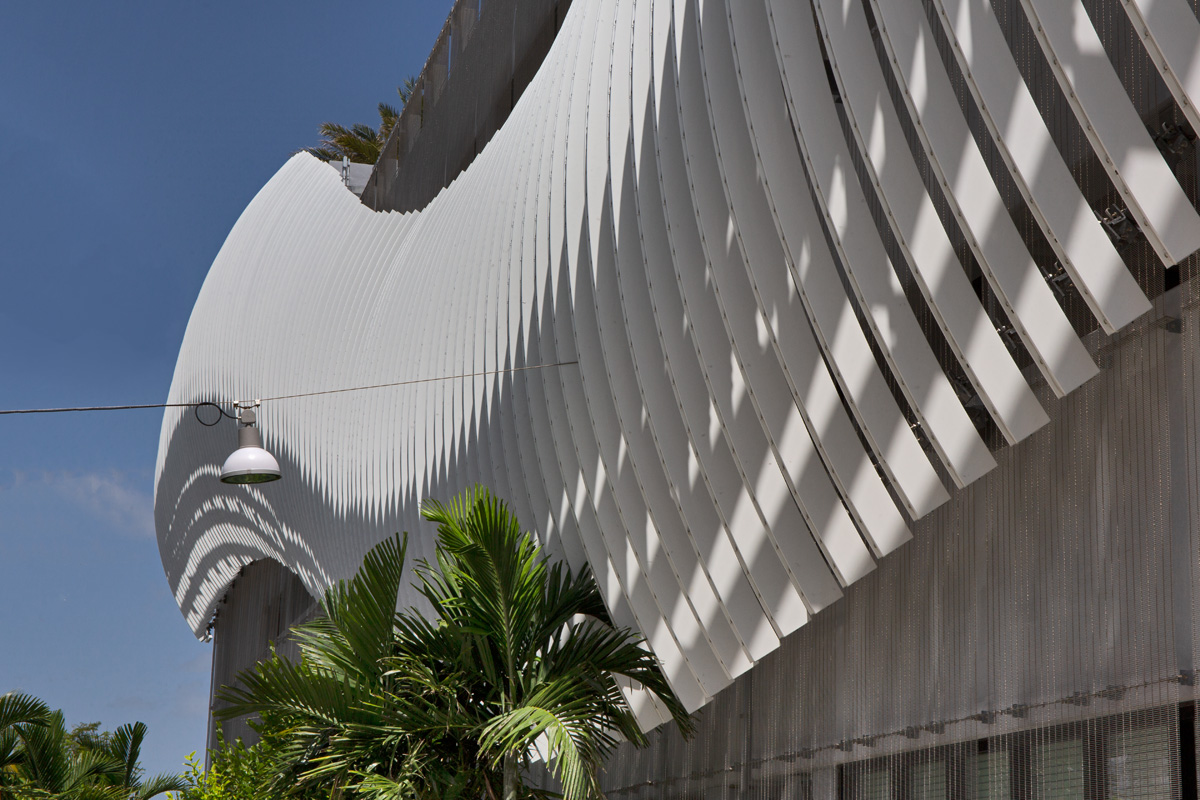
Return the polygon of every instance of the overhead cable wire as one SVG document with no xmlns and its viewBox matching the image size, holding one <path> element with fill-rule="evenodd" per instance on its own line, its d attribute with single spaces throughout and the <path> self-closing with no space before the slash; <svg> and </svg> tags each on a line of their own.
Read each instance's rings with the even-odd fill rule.
<svg viewBox="0 0 1200 800">
<path fill-rule="evenodd" d="M 480 377 L 513 373 L 531 370 L 577 365 L 578 360 L 566 361 L 468 373 L 437 377 L 416 379 L 378 384 L 322 390 L 258 398 L 255 402 L 266 402 L 377 389 L 476 377 Z M 77 412 L 133 410 L 168 408 L 195 408 L 203 406 L 220 406 L 211 401 L 197 401 L 193 402 L 137 404 L 90 406 L 13 409 L 0 409 L 0 415 L 43 414 Z M 230 400 L 225 403 L 239 402 Z"/>
</svg>

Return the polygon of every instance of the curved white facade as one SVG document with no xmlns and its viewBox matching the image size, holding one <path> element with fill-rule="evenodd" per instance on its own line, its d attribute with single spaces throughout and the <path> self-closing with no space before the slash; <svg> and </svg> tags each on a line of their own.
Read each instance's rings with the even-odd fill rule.
<svg viewBox="0 0 1200 800">
<path fill-rule="evenodd" d="M 343 187 L 338 172 L 304 154 L 293 157 L 253 200 L 231 232 L 200 293 L 179 357 L 169 403 L 264 399 L 259 418 L 266 446 L 280 461 L 285 480 L 260 487 L 225 487 L 216 476 L 234 442 L 233 425 L 203 428 L 185 408 L 164 416 L 156 484 L 156 520 L 164 566 L 184 615 L 199 636 L 241 566 L 268 557 L 290 566 L 314 592 L 354 571 L 368 547 L 392 531 L 409 529 L 416 557 L 430 554 L 418 503 L 478 482 L 492 487 L 558 554 L 593 567 L 616 620 L 643 632 L 687 707 L 700 707 L 910 537 L 908 526 L 996 465 L 959 395 L 972 392 L 1001 436 L 1014 445 L 1048 421 L 1029 381 L 1043 379 L 1060 398 L 1098 372 L 1002 199 L 933 43 L 943 36 L 1011 181 L 1099 327 L 1116 332 L 1150 307 L 1071 175 L 1017 69 L 988 0 L 933 0 L 937 37 L 919 0 L 866 0 L 878 31 L 872 32 L 862 0 L 599 0 L 575 3 L 543 66 L 504 127 L 467 171 L 420 213 L 374 213 Z M 1099 40 L 1078 0 L 1021 0 L 1090 143 L 1155 253 L 1169 265 L 1200 248 L 1200 220 L 1120 86 L 1092 57 Z M 1146 20 L 1145 44 L 1179 60 L 1197 48 L 1200 26 L 1182 0 L 1132 0 L 1118 5 Z M 990 318 L 953 247 L 955 237 L 966 242 L 998 310 Z M 996 325 L 1005 321 L 1035 365 L 1021 370 Z M 879 208 L 902 264 L 893 264 L 869 208 Z M 1167 85 L 1189 103 L 1194 76 L 1177 68 Z M 821 49 L 827 57 L 849 133 L 844 137 Z M 933 197 L 919 170 L 922 162 L 945 194 Z M 875 56 L 874 34 L 887 56 L 888 76 Z M 917 287 L 910 304 L 897 269 Z M 1168 21 L 1178 4 L 1189 24 Z M 905 101 L 891 104 L 889 80 Z M 917 156 L 904 136 L 911 121 Z"/>
</svg>

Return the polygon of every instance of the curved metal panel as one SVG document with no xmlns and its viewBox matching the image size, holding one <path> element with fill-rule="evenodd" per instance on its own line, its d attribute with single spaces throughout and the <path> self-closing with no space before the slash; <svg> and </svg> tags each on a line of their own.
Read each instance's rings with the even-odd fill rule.
<svg viewBox="0 0 1200 800">
<path fill-rule="evenodd" d="M 1200 98 L 1200 58 L 1195 45 L 1200 38 L 1200 21 L 1184 0 L 1122 0 L 1122 5 L 1129 17 L 1135 31 L 1142 39 L 1151 57 L 1152 62 L 1194 131 L 1200 130 L 1200 111 L 1195 107 Z"/>
<path fill-rule="evenodd" d="M 422 211 L 373 213 L 344 188 L 335 171 L 304 154 L 292 158 L 251 202 L 231 231 L 197 299 L 172 381 L 170 403 L 263 399 L 259 421 L 286 480 L 258 487 L 228 487 L 215 480 L 233 431 L 204 428 L 182 407 L 164 413 L 156 480 L 156 521 L 164 570 L 190 627 L 201 635 L 239 568 L 264 557 L 286 564 L 314 594 L 353 572 L 373 543 L 398 530 L 411 530 L 413 557 L 431 556 L 432 537 L 419 518 L 420 501 L 482 482 L 503 495 L 553 554 L 593 569 L 616 622 L 640 630 L 688 708 L 704 704 L 910 537 L 911 524 L 997 463 L 964 405 L 963 374 L 1001 433 L 1015 443 L 1047 421 L 1029 385 L 975 293 L 919 173 L 926 163 L 943 184 L 950 209 L 1054 391 L 1070 391 L 1095 369 L 1021 240 L 972 140 L 919 4 L 899 0 L 600 0 L 574 5 L 541 68 L 507 122 L 470 167 Z M 981 0 L 934 0 L 934 9 L 1019 193 L 1105 330 L 1115 330 L 1143 311 L 1146 298 L 1099 231 L 1044 125 L 1018 124 L 1036 110 Z M 870 2 L 892 76 L 908 99 L 894 107 L 863 15 Z M 639 720 L 650 727 L 666 718 L 644 691 L 628 686 Z M 909 150 L 900 114 L 924 131 Z M 995 108 L 1004 92 L 1017 98 L 1011 110 Z M 835 80 L 826 81 L 822 44 Z"/>
<path fill-rule="evenodd" d="M 1004 308 L 1010 324 L 1015 329 L 1051 388 L 1061 397 L 1095 375 L 1098 370 L 1075 333 L 1022 240 L 967 125 L 921 9 L 909 0 L 871 0 L 881 41 L 892 62 L 893 72 L 931 168 L 980 268 Z M 870 49 L 865 21 L 857 14 L 846 14 L 846 31 L 857 38 L 860 50 Z"/>
<path fill-rule="evenodd" d="M 1071 107 L 1105 169 L 1137 223 L 1163 262 L 1171 266 L 1200 248 L 1200 220 L 1133 107 L 1080 0 L 1021 0 L 1036 36 Z"/>
<path fill-rule="evenodd" d="M 853 0 L 812 0 L 825 46 L 857 145 L 871 177 L 872 186 L 888 218 L 889 228 L 906 258 L 910 270 L 955 355 L 989 413 L 1008 441 L 1017 442 L 1044 425 L 1049 419 L 1016 366 L 971 287 L 909 151 L 898 116 L 887 91 L 882 70 L 870 52 L 860 53 L 852 36 L 856 25 L 864 25 L 862 8 Z M 811 24 L 799 8 L 774 0 L 770 4 L 781 27 L 780 35 L 803 49 L 805 40 L 812 41 Z"/>
<path fill-rule="evenodd" d="M 1071 175 L 1009 51 L 989 0 L 932 0 L 962 74 L 995 145 L 1027 205 L 1064 268 L 1105 330 L 1111 333 L 1150 310 L 1149 302 L 1127 269 Z"/>
<path fill-rule="evenodd" d="M 758 3 L 729 3 L 743 75 L 749 73 L 751 58 L 757 62 L 754 79 L 744 81 L 747 106 L 757 105 L 765 113 L 781 113 L 784 105 L 790 111 L 797 152 L 808 172 L 812 191 L 851 292 L 872 337 L 913 412 L 956 485 L 963 486 L 993 468 L 995 462 L 933 354 L 902 289 L 871 219 L 865 195 L 855 176 L 850 152 L 839 128 L 832 96 L 822 84 L 802 77 L 823 72 L 819 49 L 810 31 L 811 46 L 779 38 L 774 17 Z M 791 184 L 800 184 L 801 170 L 794 164 L 767 171 L 768 176 L 794 174 Z M 762 58 L 776 57 L 780 76 L 773 81 Z M 786 200 L 788 208 L 804 204 L 803 187 L 795 186 L 792 191 L 801 195 Z M 777 146 L 781 160 L 790 157 L 787 146 Z M 836 280 L 837 274 L 826 274 L 826 280 Z M 776 94 L 782 90 L 784 102 Z"/>
</svg>

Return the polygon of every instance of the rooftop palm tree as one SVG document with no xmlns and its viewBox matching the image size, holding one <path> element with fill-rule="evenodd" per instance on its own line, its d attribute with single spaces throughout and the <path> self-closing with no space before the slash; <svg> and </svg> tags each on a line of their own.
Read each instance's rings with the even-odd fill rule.
<svg viewBox="0 0 1200 800">
<path fill-rule="evenodd" d="M 325 161 L 339 161 L 345 156 L 355 163 L 373 164 L 377 162 L 392 131 L 399 120 L 403 108 L 408 102 L 416 88 L 417 80 L 410 76 L 397 90 L 402 105 L 400 110 L 387 103 L 378 103 L 380 122 L 378 129 L 361 123 L 347 127 L 331 122 L 322 123 L 319 128 L 321 142 L 320 146 L 305 149 L 311 154 Z"/>
<path fill-rule="evenodd" d="M 409 76 L 404 81 L 397 89 L 397 93 L 400 98 L 402 107 L 406 107 L 408 103 L 413 96 L 418 86 L 418 80 L 416 76 Z"/>
<path fill-rule="evenodd" d="M 446 504 L 427 502 L 422 515 L 438 524 L 436 559 L 417 566 L 418 589 L 434 610 L 430 618 L 415 610 L 394 613 L 405 549 L 397 538 L 372 549 L 355 578 L 328 591 L 324 601 L 327 617 L 295 629 L 302 656 L 299 665 L 275 657 L 240 677 L 244 688 L 223 690 L 227 716 L 260 713 L 262 731 L 280 737 L 280 783 L 349 789 L 376 798 L 486 797 L 494 800 L 546 796 L 523 779 L 532 761 L 543 760 L 560 780 L 566 800 L 600 797 L 597 771 L 620 738 L 646 743 L 617 680 L 633 681 L 659 698 L 686 733 L 692 722 L 638 636 L 612 625 L 588 568 L 578 573 L 546 559 L 532 534 L 523 531 L 503 502 L 481 489 Z"/>
</svg>

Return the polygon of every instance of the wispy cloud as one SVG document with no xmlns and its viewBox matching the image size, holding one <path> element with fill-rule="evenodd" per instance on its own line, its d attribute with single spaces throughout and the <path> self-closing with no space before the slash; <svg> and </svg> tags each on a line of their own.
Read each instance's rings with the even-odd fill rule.
<svg viewBox="0 0 1200 800">
<path fill-rule="evenodd" d="M 56 495 L 117 530 L 139 537 L 154 538 L 153 503 L 149 491 L 137 487 L 128 475 L 119 471 L 82 473 L 60 472 L 48 472 L 34 473 L 14 471 L 0 485 L 0 489 L 13 489 L 25 485 L 40 485 L 51 490 Z"/>
</svg>

